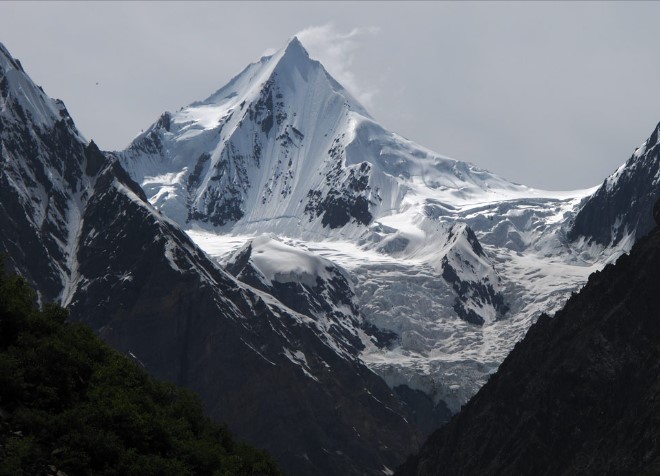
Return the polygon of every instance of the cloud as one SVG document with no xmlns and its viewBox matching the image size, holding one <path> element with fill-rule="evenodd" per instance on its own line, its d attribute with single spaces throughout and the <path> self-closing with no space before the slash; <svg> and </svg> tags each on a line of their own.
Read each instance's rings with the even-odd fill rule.
<svg viewBox="0 0 660 476">
<path fill-rule="evenodd" d="M 278 49 L 270 47 L 272 48 L 267 48 L 266 51 L 265 49 L 261 55 L 261 57 L 270 56 L 277 52 L 277 50 Z"/>
<path fill-rule="evenodd" d="M 368 109 L 373 105 L 373 99 L 377 92 L 373 87 L 367 88 L 360 83 L 351 70 L 351 66 L 355 57 L 356 52 L 366 36 L 372 36 L 378 33 L 378 27 L 355 28 L 346 33 L 341 32 L 331 23 L 308 27 L 294 35 L 302 42 L 312 58 L 319 60 L 333 77 L 340 83 L 359 101 Z"/>
</svg>

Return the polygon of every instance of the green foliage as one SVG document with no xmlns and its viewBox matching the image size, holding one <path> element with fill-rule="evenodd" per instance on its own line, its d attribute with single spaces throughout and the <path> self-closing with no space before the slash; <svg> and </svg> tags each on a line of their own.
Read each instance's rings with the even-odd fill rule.
<svg viewBox="0 0 660 476">
<path fill-rule="evenodd" d="M 190 392 L 151 378 L 131 360 L 108 347 L 90 330 L 81 324 L 66 323 L 66 310 L 50 304 L 39 310 L 34 304 L 34 293 L 20 277 L 3 277 L 0 268 L 0 475 L 56 474 L 60 471 L 68 475 L 267 475 L 280 474 L 274 463 L 265 453 L 233 440 L 228 430 L 206 418 L 196 397 Z"/>
</svg>

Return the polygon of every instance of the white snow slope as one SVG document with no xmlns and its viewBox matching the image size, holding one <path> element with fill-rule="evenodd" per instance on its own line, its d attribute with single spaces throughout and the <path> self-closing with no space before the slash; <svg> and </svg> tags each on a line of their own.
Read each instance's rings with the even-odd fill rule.
<svg viewBox="0 0 660 476">
<path fill-rule="evenodd" d="M 400 338 L 387 348 L 379 348 L 367 338 L 361 358 L 392 386 L 406 384 L 446 402 L 454 412 L 473 395 L 542 312 L 553 312 L 595 271 L 627 249 L 626 239 L 615 249 L 568 242 L 564 233 L 580 202 L 595 191 L 547 192 L 512 183 L 470 164 L 443 157 L 382 128 L 316 61 L 311 59 L 295 36 L 282 50 L 251 65 L 209 98 L 163 116 L 119 155 L 122 164 L 145 191 L 153 205 L 181 225 L 201 248 L 220 262 L 250 239 L 265 233 L 276 235 L 285 248 L 264 247 L 258 259 L 272 278 L 288 271 L 292 262 L 301 265 L 305 276 L 315 270 L 309 252 L 330 260 L 350 272 L 363 319 L 381 329 L 395 332 Z M 297 259 L 289 254 L 293 248 L 302 254 Z"/>
</svg>

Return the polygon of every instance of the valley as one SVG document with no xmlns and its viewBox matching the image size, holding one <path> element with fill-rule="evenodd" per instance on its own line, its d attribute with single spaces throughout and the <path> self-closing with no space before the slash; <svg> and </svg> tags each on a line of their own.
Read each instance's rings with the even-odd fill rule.
<svg viewBox="0 0 660 476">
<path fill-rule="evenodd" d="M 417 451 L 427 435 L 455 415 L 485 384 L 541 316 L 555 313 L 588 282 L 588 277 L 616 261 L 653 227 L 650 210 L 658 195 L 658 126 L 635 154 L 600 186 L 576 191 L 545 191 L 514 183 L 477 166 L 441 155 L 387 130 L 292 37 L 282 48 L 250 65 L 218 91 L 175 112 L 164 112 L 123 150 L 103 151 L 80 134 L 62 101 L 52 99 L 30 79 L 20 63 L 0 44 L 0 249 L 9 270 L 22 276 L 35 288 L 38 304 L 53 302 L 66 307 L 70 320 L 83 322 L 117 350 L 135 360 L 152 375 L 198 392 L 206 414 L 227 426 L 239 438 L 270 452 L 287 474 L 391 474 L 407 455 Z"/>
</svg>

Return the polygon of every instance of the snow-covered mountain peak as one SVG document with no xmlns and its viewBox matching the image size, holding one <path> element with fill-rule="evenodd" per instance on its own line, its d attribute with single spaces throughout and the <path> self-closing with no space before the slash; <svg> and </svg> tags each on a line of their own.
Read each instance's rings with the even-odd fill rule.
<svg viewBox="0 0 660 476">
<path fill-rule="evenodd" d="M 368 189 L 369 165 L 361 163 L 346 167 L 345 147 L 356 137 L 355 128 L 361 118 L 368 121 L 368 114 L 356 100 L 330 76 L 319 62 L 311 59 L 297 38 L 293 38 L 275 54 L 250 65 L 226 85 L 203 101 L 194 103 L 173 114 L 166 113 L 121 154 L 123 165 L 143 187 L 154 205 L 183 226 L 195 221 L 220 227 L 241 221 L 246 224 L 257 220 L 307 216 L 314 229 L 338 228 L 352 221 L 367 225 L 371 219 L 368 203 L 377 203 Z"/>
<path fill-rule="evenodd" d="M 426 215 L 425 207 L 455 207 L 529 195 L 535 192 L 466 163 L 444 157 L 388 131 L 371 118 L 351 94 L 335 81 L 318 61 L 311 59 L 299 40 L 294 37 L 276 53 L 250 65 L 216 93 L 173 114 L 166 113 L 120 155 L 122 164 L 144 189 L 153 204 L 184 227 L 202 226 L 237 233 L 258 233 L 269 232 L 292 237 L 360 236 L 376 220 L 413 208 Z"/>
<path fill-rule="evenodd" d="M 19 61 L 13 58 L 7 49 L 1 41 L 0 43 L 0 67 L 2 67 L 3 71 L 8 71 L 6 70 L 11 69 L 7 66 L 10 65 L 15 69 L 20 69 L 22 72 L 22 67 Z"/>
<path fill-rule="evenodd" d="M 12 57 L 6 47 L 0 42 L 0 117 L 7 121 L 19 120 L 29 122 L 43 130 L 52 129 L 59 122 L 63 120 L 71 132 L 74 132 L 81 141 L 86 142 L 74 126 L 64 104 L 61 100 L 55 100 L 46 95 L 42 88 L 34 83 L 24 70 L 19 60 Z"/>
<path fill-rule="evenodd" d="M 294 36 L 281 48 L 272 55 L 261 57 L 259 61 L 250 64 L 227 84 L 204 100 L 195 102 L 182 110 L 203 106 L 236 105 L 258 97 L 261 93 L 263 88 L 277 82 L 280 89 L 285 89 L 294 94 L 310 94 L 321 95 L 333 92 L 342 96 L 348 107 L 363 115 L 370 117 L 363 106 L 328 73 L 320 62 L 311 58 L 299 39 Z M 318 78 L 323 81 L 317 82 Z"/>
<path fill-rule="evenodd" d="M 286 54 L 297 55 L 303 57 L 309 57 L 309 54 L 300 41 L 297 36 L 293 35 L 287 42 L 283 49 Z"/>
<path fill-rule="evenodd" d="M 292 68 L 305 68 L 309 67 L 312 61 L 309 54 L 300 41 L 296 36 L 291 37 L 285 45 L 272 56 L 272 60 L 283 68 L 287 67 Z"/>
</svg>

